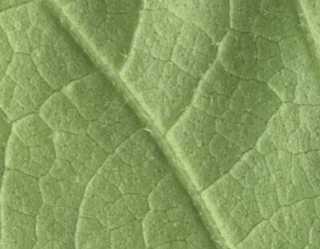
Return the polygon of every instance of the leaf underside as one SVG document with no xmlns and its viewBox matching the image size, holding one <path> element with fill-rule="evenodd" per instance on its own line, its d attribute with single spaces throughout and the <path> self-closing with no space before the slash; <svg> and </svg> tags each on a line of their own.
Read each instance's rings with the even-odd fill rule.
<svg viewBox="0 0 320 249">
<path fill-rule="evenodd" d="M 320 37 L 320 5 L 317 1 L 239 0 L 1 0 L 0 5 L 0 171 L 1 175 L 0 216 L 0 249 L 7 249 L 256 249 L 320 249 L 320 243 Z"/>
</svg>

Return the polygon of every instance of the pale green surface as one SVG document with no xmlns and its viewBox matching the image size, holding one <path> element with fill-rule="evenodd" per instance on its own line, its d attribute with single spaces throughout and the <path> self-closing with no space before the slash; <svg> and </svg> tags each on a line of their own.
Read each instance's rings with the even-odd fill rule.
<svg viewBox="0 0 320 249">
<path fill-rule="evenodd" d="M 320 83 L 320 23 L 320 6 L 317 1 L 239 0 L 144 0 L 59 0 L 43 1 L 5 0 L 0 2 L 0 99 L 1 249 L 144 249 L 204 249 L 208 248 L 243 249 L 320 249 Z"/>
</svg>

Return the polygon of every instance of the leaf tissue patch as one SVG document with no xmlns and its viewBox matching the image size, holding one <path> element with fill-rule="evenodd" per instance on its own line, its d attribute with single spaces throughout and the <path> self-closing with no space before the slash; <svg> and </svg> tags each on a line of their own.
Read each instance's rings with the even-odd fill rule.
<svg viewBox="0 0 320 249">
<path fill-rule="evenodd" d="M 0 249 L 320 249 L 320 3 L 315 0 L 106 0 L 0 0 Z"/>
</svg>

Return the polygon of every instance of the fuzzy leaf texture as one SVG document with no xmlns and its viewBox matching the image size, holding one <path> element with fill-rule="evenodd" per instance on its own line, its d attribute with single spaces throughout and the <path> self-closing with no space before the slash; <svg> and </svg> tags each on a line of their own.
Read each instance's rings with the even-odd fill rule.
<svg viewBox="0 0 320 249">
<path fill-rule="evenodd" d="M 318 0 L 67 0 L 0 0 L 0 171 L 1 175 L 0 214 L 0 249 L 320 249 L 320 8 Z"/>
</svg>

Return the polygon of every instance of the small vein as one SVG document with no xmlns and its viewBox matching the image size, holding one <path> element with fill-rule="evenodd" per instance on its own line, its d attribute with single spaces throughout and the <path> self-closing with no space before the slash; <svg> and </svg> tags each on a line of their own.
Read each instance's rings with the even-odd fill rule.
<svg viewBox="0 0 320 249">
<path fill-rule="evenodd" d="M 23 1 L 22 3 L 17 4 L 13 4 L 6 7 L 0 8 L 0 14 L 4 12 L 8 11 L 12 9 L 23 7 L 33 3 L 41 2 L 43 0 L 25 0 L 27 1 Z"/>
<path fill-rule="evenodd" d="M 228 33 L 226 33 L 217 47 L 217 52 L 216 57 L 213 62 L 209 65 L 207 69 L 201 77 L 198 82 L 198 86 L 195 89 L 192 97 L 190 102 L 185 108 L 179 115 L 176 119 L 176 121 L 172 123 L 173 124 L 169 127 L 168 128 L 164 135 L 168 134 L 170 131 L 171 130 L 179 123 L 192 107 L 194 103 L 197 96 L 206 80 L 207 76 L 210 72 L 212 68 L 214 68 L 216 64 L 219 60 L 224 41 L 227 36 Z"/>
<path fill-rule="evenodd" d="M 300 20 L 303 24 L 304 25 L 300 25 L 302 31 L 303 31 L 308 34 L 303 36 L 308 44 L 309 44 L 310 54 L 311 58 L 315 59 L 317 62 L 319 68 L 320 65 L 319 59 L 320 57 L 318 48 L 317 50 L 316 42 L 317 40 L 314 33 L 315 33 L 314 28 L 312 22 L 309 17 L 305 6 L 304 5 L 303 1 L 299 0 L 295 0 L 296 8 L 295 8 L 297 16 L 300 17 L 301 20 Z M 307 37 L 311 36 L 312 41 L 310 41 Z M 311 50 L 315 50 L 316 51 L 311 51 Z"/>
<path fill-rule="evenodd" d="M 141 129 L 139 129 L 137 130 L 131 134 L 116 146 L 114 150 L 107 156 L 101 166 L 97 168 L 93 175 L 90 178 L 86 184 L 84 188 L 83 194 L 81 200 L 82 200 L 79 206 L 78 217 L 76 224 L 76 228 L 74 234 L 75 235 L 74 238 L 76 238 L 76 234 L 78 233 L 79 227 L 79 215 L 84 204 L 83 200 L 84 200 L 89 187 L 101 170 L 104 166 L 105 162 L 109 160 L 109 159 L 117 154 L 122 147 L 136 135 L 143 130 Z M 79 248 L 79 247 L 76 241 L 75 242 L 74 241 L 76 249 Z M 92 139 L 91 136 L 90 139 Z"/>
</svg>

